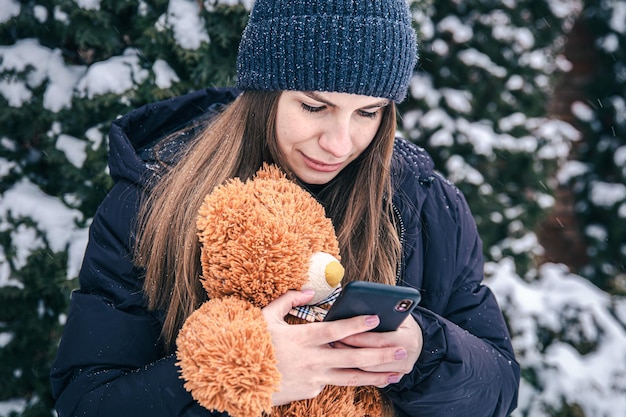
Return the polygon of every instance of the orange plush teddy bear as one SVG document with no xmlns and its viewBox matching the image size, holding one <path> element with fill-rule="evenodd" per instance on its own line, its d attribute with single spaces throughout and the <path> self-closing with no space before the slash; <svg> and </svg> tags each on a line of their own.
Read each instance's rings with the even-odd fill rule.
<svg viewBox="0 0 626 417">
<path fill-rule="evenodd" d="M 314 305 L 294 309 L 286 319 L 290 324 L 303 325 L 308 321 L 322 320 L 337 294 L 344 270 L 340 264 L 338 243 L 332 223 L 325 215 L 323 207 L 308 193 L 289 179 L 277 167 L 265 165 L 246 183 L 236 178 L 217 188 L 204 199 L 197 221 L 201 246 L 202 284 L 210 298 L 187 319 L 177 338 L 177 357 L 185 387 L 200 404 L 210 410 L 226 412 L 233 417 L 281 416 L 328 417 L 378 416 L 391 414 L 391 409 L 375 387 L 348 387 L 328 386 L 315 398 L 272 407 L 272 393 L 279 391 L 281 379 L 270 335 L 261 309 L 288 290 L 310 288 L 315 290 Z"/>
</svg>

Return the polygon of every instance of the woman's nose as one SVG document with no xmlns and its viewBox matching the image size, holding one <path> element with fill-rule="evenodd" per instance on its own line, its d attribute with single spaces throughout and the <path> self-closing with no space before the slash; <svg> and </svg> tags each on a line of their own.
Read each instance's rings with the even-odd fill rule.
<svg viewBox="0 0 626 417">
<path fill-rule="evenodd" d="M 326 126 L 319 140 L 319 144 L 322 149 L 337 158 L 341 158 L 350 154 L 352 148 L 352 144 L 350 128 L 350 123 L 347 121 L 337 121 Z"/>
</svg>

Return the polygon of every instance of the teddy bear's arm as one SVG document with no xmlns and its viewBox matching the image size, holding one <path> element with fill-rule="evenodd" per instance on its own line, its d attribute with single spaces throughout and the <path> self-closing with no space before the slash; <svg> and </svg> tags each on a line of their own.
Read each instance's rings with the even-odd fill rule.
<svg viewBox="0 0 626 417">
<path fill-rule="evenodd" d="M 225 412 L 234 417 L 256 417 L 270 411 L 272 394 L 280 389 L 280 374 L 276 365 L 275 353 L 267 327 L 260 308 L 254 307 L 247 302 L 231 297 L 221 299 L 212 299 L 205 303 L 187 319 L 177 338 L 177 355 L 182 377 L 185 381 L 185 387 L 200 404 L 210 410 Z"/>
</svg>

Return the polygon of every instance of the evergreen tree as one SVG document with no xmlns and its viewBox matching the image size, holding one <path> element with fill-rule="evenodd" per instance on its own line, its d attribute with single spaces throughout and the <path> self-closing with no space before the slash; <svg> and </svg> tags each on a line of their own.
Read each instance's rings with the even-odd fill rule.
<svg viewBox="0 0 626 417">
<path fill-rule="evenodd" d="M 86 227 L 111 184 L 106 168 L 108 125 L 117 117 L 141 105 L 208 86 L 232 84 L 237 46 L 248 12 L 242 4 L 217 5 L 210 1 L 204 3 L 188 0 L 107 0 L 88 2 L 67 0 L 27 2 L 3 1 L 11 9 L 0 11 L 0 184 L 0 352 L 0 402 L 18 399 L 15 414 L 34 417 L 49 416 L 53 407 L 48 376 L 65 318 L 71 290 L 77 286 L 76 277 L 86 239 Z M 62 225 L 48 224 L 36 209 L 44 206 L 49 213 L 53 207 L 67 209 Z M 32 200 L 21 201 L 17 190 L 32 194 Z"/>
<path fill-rule="evenodd" d="M 576 15 L 578 3 L 574 2 L 556 2 L 547 0 L 503 1 L 486 0 L 460 1 L 423 1 L 416 3 L 415 17 L 421 40 L 421 64 L 411 92 L 412 98 L 403 104 L 404 115 L 403 124 L 408 137 L 427 149 L 435 159 L 437 167 L 465 193 L 476 219 L 488 259 L 496 261 L 508 257 L 514 257 L 520 273 L 534 272 L 535 259 L 543 252 L 533 230 L 554 202 L 552 173 L 568 154 L 571 141 L 577 138 L 578 132 L 566 123 L 546 118 L 546 106 L 551 93 L 553 78 L 568 65 L 559 55 L 566 35 Z"/>
<path fill-rule="evenodd" d="M 590 30 L 595 41 L 596 71 L 589 79 L 587 90 L 588 101 L 574 103 L 572 109 L 585 138 L 572 156 L 573 161 L 563 171 L 564 180 L 576 194 L 577 202 L 575 207 L 582 227 L 582 234 L 587 238 L 587 265 L 580 269 L 580 273 L 605 290 L 626 295 L 626 8 L 623 2 L 615 0 L 587 1 L 580 18 Z"/>
<path fill-rule="evenodd" d="M 613 415 L 609 407 L 593 402 L 620 394 L 620 368 L 605 375 L 607 384 L 597 384 L 592 391 L 583 381 L 561 386 L 559 381 L 570 377 L 563 358 L 568 358 L 581 369 L 589 369 L 599 352 L 614 352 L 603 344 L 607 341 L 626 340 L 619 330 L 626 318 L 612 316 L 612 301 L 607 297 L 590 306 L 585 285 L 562 270 L 549 265 L 538 270 L 537 257 L 543 253 L 534 232 L 553 204 L 557 182 L 552 178 L 570 153 L 571 145 L 581 135 L 571 125 L 546 117 L 555 79 L 570 66 L 560 56 L 565 38 L 583 6 L 578 2 L 524 1 L 519 2 L 459 1 L 420 2 L 414 11 L 421 42 L 421 64 L 408 101 L 402 105 L 404 134 L 432 153 L 439 169 L 464 192 L 475 215 L 486 250 L 488 283 L 497 293 L 512 332 L 513 341 L 522 369 L 521 398 L 515 416 L 565 416 L 620 415 L 625 404 L 618 404 Z M 610 355 L 613 361 L 624 360 L 618 352 Z M 579 387 L 590 393 L 583 399 Z M 527 280 L 514 279 L 518 273 Z M 574 296 L 565 296 L 566 287 Z"/>
</svg>

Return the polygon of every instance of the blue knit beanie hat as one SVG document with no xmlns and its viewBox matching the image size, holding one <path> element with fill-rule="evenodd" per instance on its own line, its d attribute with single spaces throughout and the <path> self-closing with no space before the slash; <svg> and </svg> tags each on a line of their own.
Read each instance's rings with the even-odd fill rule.
<svg viewBox="0 0 626 417">
<path fill-rule="evenodd" d="M 238 81 L 237 86 L 243 90 L 285 90 L 341 92 L 387 98 L 399 103 L 405 98 L 413 70 L 417 62 L 417 44 L 416 35 L 411 25 L 411 16 L 405 0 L 257 0 L 251 12 L 248 24 L 243 33 L 237 60 Z"/>
</svg>

